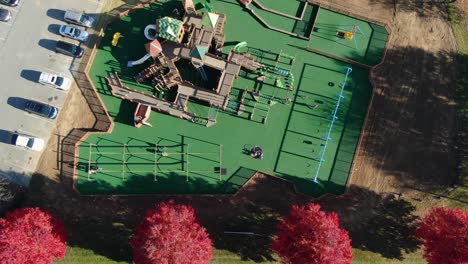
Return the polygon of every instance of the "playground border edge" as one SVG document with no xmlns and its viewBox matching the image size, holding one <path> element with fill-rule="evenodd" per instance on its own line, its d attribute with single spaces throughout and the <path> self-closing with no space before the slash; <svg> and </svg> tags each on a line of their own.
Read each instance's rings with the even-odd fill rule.
<svg viewBox="0 0 468 264">
<path fill-rule="evenodd" d="M 101 25 L 98 32 L 97 39 L 93 46 L 84 70 L 84 74 L 92 89 L 96 94 L 100 104 L 105 114 L 105 120 L 100 120 L 97 116 L 95 123 L 89 132 L 75 127 L 62 141 L 62 157 L 64 150 L 65 142 L 68 141 L 73 148 L 73 159 L 66 162 L 62 159 L 62 163 L 69 163 L 70 166 L 64 167 L 62 164 L 61 173 L 63 177 L 65 170 L 72 169 L 72 182 L 71 186 L 73 190 L 82 195 L 76 187 L 77 179 L 77 173 L 76 168 L 79 144 L 85 140 L 91 133 L 108 134 L 113 131 L 114 123 L 108 113 L 107 109 L 98 94 L 96 88 L 92 82 L 89 73 L 90 68 L 105 30 L 109 24 L 137 10 L 145 7 L 152 3 L 159 1 L 157 0 L 148 0 L 137 5 L 110 18 Z M 339 8 L 332 4 L 324 4 L 320 1 L 314 0 L 306 0 L 311 4 L 367 21 L 383 26 L 389 32 L 389 39 L 384 49 L 384 53 L 380 62 L 369 69 L 369 80 L 373 88 L 361 133 L 354 156 L 350 171 L 345 187 L 345 191 L 339 195 L 327 193 L 312 199 L 319 199 L 330 196 L 335 197 L 344 195 L 348 192 L 348 188 L 351 180 L 358 169 L 360 159 L 363 155 L 363 145 L 367 138 L 367 128 L 373 124 L 369 120 L 375 93 L 374 70 L 385 62 L 387 51 L 392 42 L 392 31 L 390 26 L 386 23 L 348 11 Z M 287 182 L 293 192 L 297 195 L 309 197 L 298 191 L 296 187 L 291 181 L 258 171 L 248 180 L 233 194 L 132 194 L 111 194 L 113 196 L 185 196 L 189 195 L 204 196 L 236 196 L 249 182 L 260 174 L 282 181 Z M 81 136 L 74 139 L 69 139 L 72 135 L 74 130 L 78 130 L 84 132 Z M 83 92 L 83 88 L 76 82 L 82 92 L 83 96 L 87 98 L 87 94 Z M 85 196 L 101 196 L 110 194 L 91 194 Z M 103 123 L 108 125 L 104 125 L 104 129 L 99 128 Z"/>
</svg>

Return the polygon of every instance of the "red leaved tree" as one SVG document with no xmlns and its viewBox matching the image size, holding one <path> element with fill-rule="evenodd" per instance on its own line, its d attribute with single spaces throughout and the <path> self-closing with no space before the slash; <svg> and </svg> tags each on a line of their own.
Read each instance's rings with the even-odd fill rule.
<svg viewBox="0 0 468 264">
<path fill-rule="evenodd" d="M 460 209 L 450 209 L 441 207 L 443 208 L 433 208 L 428 215 L 425 216 L 420 223 L 415 235 L 423 241 L 424 249 L 423 255 L 429 264 L 437 264 L 441 263 L 448 264 L 455 264 L 468 263 L 468 212 Z"/>
<path fill-rule="evenodd" d="M 52 259 L 62 259 L 66 252 L 65 240 L 66 242 L 65 229 L 63 224 L 60 220 L 54 219 L 50 213 L 43 211 L 39 208 L 23 208 L 8 213 L 4 219 L 0 219 L 0 263 L 9 264 L 21 264 L 25 263 L 46 264 L 52 263 Z"/>
<path fill-rule="evenodd" d="M 147 210 L 145 217 L 140 224 L 136 226 L 132 237 L 130 243 L 133 250 L 134 260 L 136 264 L 148 264 L 152 263 L 159 264 L 170 264 L 174 263 L 183 264 L 198 264 L 209 263 L 212 256 L 212 243 L 206 231 L 198 222 L 193 208 L 186 205 L 178 205 L 172 201 L 160 204 L 154 209 Z"/>
<path fill-rule="evenodd" d="M 326 213 L 320 210 L 320 205 L 310 203 L 302 207 L 294 205 L 289 213 L 278 225 L 279 230 L 276 237 L 272 242 L 272 249 L 281 257 L 282 263 L 295 264 L 338 264 L 351 263 L 352 259 L 352 249 L 350 243 L 351 241 L 346 230 L 340 228 L 339 220 L 336 213 Z"/>
</svg>

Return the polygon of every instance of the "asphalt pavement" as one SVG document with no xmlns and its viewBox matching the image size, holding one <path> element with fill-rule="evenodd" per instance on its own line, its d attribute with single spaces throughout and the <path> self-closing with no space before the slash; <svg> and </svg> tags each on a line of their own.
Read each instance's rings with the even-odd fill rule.
<svg viewBox="0 0 468 264">
<path fill-rule="evenodd" d="M 67 95 L 66 91 L 57 90 L 51 86 L 43 86 L 37 82 L 40 72 L 44 71 L 61 75 L 73 79 L 69 69 L 73 58 L 54 52 L 56 40 L 62 40 L 72 43 L 79 44 L 79 42 L 68 38 L 61 37 L 58 33 L 58 28 L 63 24 L 67 24 L 62 20 L 66 9 L 70 9 L 82 11 L 98 16 L 102 5 L 99 0 L 20 0 L 19 6 L 15 7 L 1 6 L 12 12 L 12 19 L 8 22 L 0 22 L 0 140 L 0 177 L 6 177 L 15 182 L 28 187 L 32 174 L 35 170 L 40 157 L 41 153 L 15 146 L 10 143 L 11 134 L 15 131 L 44 139 L 47 143 L 51 135 L 52 130 L 56 121 L 24 111 L 24 103 L 27 98 L 62 108 Z"/>
</svg>

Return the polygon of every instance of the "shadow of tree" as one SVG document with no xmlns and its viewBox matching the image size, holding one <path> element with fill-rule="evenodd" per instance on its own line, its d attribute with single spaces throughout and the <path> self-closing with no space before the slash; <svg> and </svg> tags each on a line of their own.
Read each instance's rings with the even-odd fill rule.
<svg viewBox="0 0 468 264">
<path fill-rule="evenodd" d="M 355 247 L 378 253 L 387 258 L 401 258 L 401 252 L 412 252 L 417 249 L 418 245 L 411 236 L 414 222 L 417 218 L 413 216 L 414 207 L 404 200 L 399 200 L 387 195 L 381 195 L 361 187 L 351 186 L 349 192 L 340 197 L 328 196 L 315 201 L 294 192 L 291 183 L 271 176 L 257 175 L 235 195 L 159 195 L 121 196 L 109 195 L 85 196 L 69 190 L 43 175 L 35 174 L 32 179 L 26 206 L 38 206 L 48 209 L 64 221 L 69 230 L 69 245 L 88 249 L 116 261 L 131 261 L 132 254 L 129 245 L 129 241 L 133 228 L 141 219 L 145 211 L 159 202 L 173 199 L 177 202 L 193 206 L 200 222 L 207 230 L 217 249 L 224 249 L 239 255 L 242 259 L 258 262 L 267 260 L 272 261 L 276 259 L 269 246 L 271 239 L 276 232 L 276 225 L 280 216 L 287 214 L 292 204 L 303 204 L 311 201 L 320 203 L 325 211 L 336 211 L 339 215 L 343 227 L 349 231 Z M 226 231 L 255 233 L 257 235 L 244 235 L 225 233 Z"/>
<path fill-rule="evenodd" d="M 233 196 L 172 196 L 168 195 L 136 196 L 82 196 L 43 175 L 35 174 L 32 180 L 27 205 L 47 208 L 64 220 L 70 231 L 69 245 L 90 249 L 114 260 L 131 261 L 131 253 L 128 241 L 132 229 L 141 218 L 145 210 L 159 202 L 174 199 L 178 202 L 191 204 L 195 209 L 201 224 L 206 227 L 213 239 L 215 246 L 239 254 L 242 258 L 257 261 L 274 259 L 268 245 L 274 233 L 278 217 L 286 214 L 292 204 L 299 204 L 312 201 L 308 198 L 294 193 L 290 184 L 275 178 L 259 176 Z M 452 85 L 457 76 L 457 70 L 451 66 L 456 55 L 449 53 L 430 53 L 421 49 L 410 47 L 388 51 L 386 64 L 374 70 L 378 86 L 371 115 L 373 122 L 363 146 L 366 156 L 376 158 L 368 162 L 395 176 L 403 186 L 423 185 L 430 189 L 445 185 L 453 180 L 455 173 L 453 143 L 454 133 L 451 129 L 454 121 L 454 110 Z M 402 252 L 413 252 L 419 247 L 411 235 L 417 218 L 413 215 L 414 207 L 406 201 L 384 194 L 379 194 L 368 189 L 351 185 L 346 194 L 340 197 L 328 196 L 316 200 L 326 211 L 335 211 L 339 214 L 343 227 L 349 231 L 355 247 L 378 253 L 387 258 L 402 259 Z M 408 10 L 419 9 L 422 16 L 439 6 L 435 3 L 419 3 L 408 1 Z M 258 232 L 261 236 L 235 236 L 224 231 Z M 466 74 L 457 85 L 466 87 Z M 140 186 L 143 182 L 129 181 L 129 186 Z M 374 0 L 378 2 L 385 2 L 392 6 L 392 1 Z M 102 184 L 102 188 L 107 190 L 112 187 Z M 456 59 L 466 61 L 465 57 Z"/>
<path fill-rule="evenodd" d="M 455 149 L 456 127 L 456 105 L 454 99 L 454 82 L 457 78 L 457 64 L 453 61 L 460 59 L 460 55 L 448 52 L 431 53 L 419 48 L 411 47 L 400 48 L 388 50 L 385 63 L 374 70 L 373 75 L 376 90 L 368 117 L 366 133 L 362 145 L 366 158 L 362 161 L 377 167 L 396 178 L 399 187 L 412 189 L 415 187 L 424 191 L 433 190 L 440 190 L 442 186 L 450 185 L 456 177 L 456 153 Z M 364 177 L 372 177 L 370 174 Z"/>
<path fill-rule="evenodd" d="M 7 178 L 3 178 L 3 176 L 0 176 L 0 217 L 3 217 L 7 211 L 12 210 L 16 208 L 21 206 L 22 202 L 24 202 L 26 194 L 26 189 L 23 187 L 13 182 L 8 180 Z"/>
<path fill-rule="evenodd" d="M 379 208 L 369 219 L 367 223 L 363 223 L 360 230 L 354 230 L 351 235 L 353 239 L 352 243 L 353 247 L 378 253 L 387 258 L 395 258 L 401 260 L 403 259 L 402 252 L 408 253 L 416 251 L 419 246 L 419 242 L 413 237 L 416 227 L 418 217 L 412 214 L 416 208 L 412 204 L 404 200 L 398 200 L 392 197 L 383 200 Z"/>
<path fill-rule="evenodd" d="M 363 188 L 353 185 L 348 188 L 347 193 L 340 197 L 334 197 L 330 196 L 320 199 L 320 203 L 324 210 L 337 212 L 343 227 L 348 230 L 351 238 L 353 247 L 377 253 L 386 258 L 403 260 L 403 252 L 409 253 L 414 252 L 419 248 L 419 242 L 412 236 L 417 223 L 418 217 L 413 214 L 416 208 L 409 202 L 403 199 L 399 199 L 392 194 L 379 194 Z"/>
<path fill-rule="evenodd" d="M 455 2 L 457 0 L 439 0 L 441 1 L 435 0 L 398 0 L 394 1 L 390 0 L 370 0 L 370 5 L 374 5 L 377 4 L 389 9 L 393 9 L 404 12 L 413 12 L 417 15 L 421 17 L 426 17 L 437 16 L 441 14 L 446 12 L 447 4 Z"/>
<path fill-rule="evenodd" d="M 272 232 L 276 227 L 279 217 L 278 213 L 254 206 L 250 204 L 248 211 L 222 222 L 224 233 L 213 237 L 215 247 L 221 249 L 226 249 L 239 255 L 243 261 L 251 260 L 256 262 L 269 261 L 274 261 L 273 253 L 270 247 Z"/>
</svg>

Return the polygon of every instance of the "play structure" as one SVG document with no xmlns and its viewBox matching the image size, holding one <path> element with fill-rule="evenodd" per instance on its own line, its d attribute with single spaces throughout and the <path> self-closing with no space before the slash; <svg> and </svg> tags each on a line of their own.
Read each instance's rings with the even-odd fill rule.
<svg viewBox="0 0 468 264">
<path fill-rule="evenodd" d="M 162 49 L 161 45 L 157 39 L 155 39 L 150 42 L 144 45 L 147 53 L 141 58 L 137 60 L 133 61 L 129 61 L 127 64 L 127 67 L 132 67 L 143 63 L 150 58 L 158 56 L 162 51 Z"/>
<path fill-rule="evenodd" d="M 215 13 L 205 5 L 209 12 L 202 14 L 197 14 L 193 7 L 193 2 L 183 0 L 185 13 L 182 20 L 169 17 L 164 17 L 156 20 L 156 24 L 147 25 L 144 32 L 146 38 L 151 41 L 145 44 L 146 54 L 137 60 L 128 62 L 127 67 L 133 67 L 152 59 L 152 64 L 141 71 L 134 78 L 139 83 L 150 82 L 156 91 L 163 93 L 170 90 L 176 92 L 175 101 L 168 101 L 164 98 L 133 90 L 123 85 L 117 73 L 111 75 L 107 79 L 113 95 L 122 99 L 131 101 L 137 104 L 144 103 L 144 105 L 157 111 L 188 120 L 194 122 L 200 123 L 200 117 L 188 111 L 187 104 L 191 98 L 204 101 L 214 108 L 224 110 L 229 106 L 230 94 L 234 80 L 238 77 L 241 68 L 247 71 L 255 72 L 265 66 L 255 61 L 249 53 L 241 52 L 241 48 L 247 47 L 247 42 L 240 42 L 231 50 L 226 59 L 215 54 L 223 47 L 225 41 L 224 30 L 226 19 L 225 14 Z M 198 73 L 204 83 L 209 82 L 208 69 L 212 72 L 218 72 L 219 78 L 215 87 L 202 87 L 184 80 L 176 64 L 180 60 L 184 60 L 192 64 L 192 69 Z M 210 114 L 204 118 L 204 125 L 210 126 L 216 123 L 217 114 Z M 154 30 L 155 34 L 149 34 L 150 30 Z M 277 72 L 285 74 L 277 68 Z"/>
<path fill-rule="evenodd" d="M 235 52 L 240 52 L 240 50 L 241 48 L 249 46 L 247 44 L 247 42 L 241 42 L 237 44 L 236 44 L 233 49 Z"/>
<path fill-rule="evenodd" d="M 336 120 L 338 119 L 337 113 L 341 102 L 344 97 L 343 94 L 348 78 L 352 71 L 352 68 L 348 67 L 346 67 L 346 74 L 344 79 L 340 86 L 340 92 L 337 96 L 337 101 L 333 111 L 331 115 L 331 121 L 328 127 L 327 133 L 323 139 L 325 140 L 323 144 L 322 143 L 322 148 L 318 160 L 319 162 L 316 170 L 314 176 L 313 181 L 317 183 L 318 183 L 318 178 L 320 170 L 322 165 L 325 161 L 324 157 L 329 141 L 333 139 L 330 136 L 334 125 Z"/>
<path fill-rule="evenodd" d="M 176 173 L 183 174 L 188 182 L 191 174 L 208 173 L 213 174 L 218 176 L 218 180 L 221 181 L 227 172 L 222 166 L 222 144 L 217 144 L 208 151 L 191 151 L 193 146 L 189 144 L 167 145 L 156 143 L 151 146 L 146 146 L 127 144 L 123 144 L 119 146 L 113 145 L 100 145 L 89 143 L 87 152 L 88 156 L 87 160 L 85 164 L 87 173 L 87 181 L 94 181 L 100 174 L 113 175 L 124 181 L 128 180 L 128 175 L 139 174 L 151 174 L 155 182 L 158 181 L 159 176 Z M 191 168 L 190 164 L 192 159 L 196 160 L 201 159 L 209 160 L 208 164 L 206 168 Z"/>
<path fill-rule="evenodd" d="M 111 42 L 112 46 L 117 46 L 120 36 L 121 38 L 121 34 L 120 32 L 116 32 L 113 36 L 112 43 Z"/>
<path fill-rule="evenodd" d="M 152 24 L 150 24 L 145 27 L 144 32 L 145 37 L 149 40 L 153 40 L 156 39 L 157 36 L 156 31 L 156 25 Z M 151 33 L 152 32 L 154 33 Z"/>
<path fill-rule="evenodd" d="M 353 41 L 355 49 L 358 49 L 358 44 L 355 37 L 356 34 L 360 34 L 362 35 L 364 34 L 358 25 L 338 25 L 338 27 L 343 28 L 348 28 L 352 27 L 353 28 L 349 30 L 341 31 L 341 30 L 336 32 L 336 36 L 338 37 L 337 42 L 344 40 L 349 41 Z"/>
<path fill-rule="evenodd" d="M 138 128 L 142 126 L 142 125 L 146 125 L 152 127 L 152 125 L 146 121 L 148 120 L 151 113 L 151 106 L 139 103 L 138 102 L 134 115 L 134 126 Z"/>
<path fill-rule="evenodd" d="M 177 1 L 163 0 L 149 4 L 125 14 L 104 28 L 104 37 L 96 49 L 94 62 L 89 69 L 90 79 L 95 85 L 97 93 L 109 114 L 112 130 L 101 133 L 90 133 L 79 141 L 74 164 L 74 179 L 76 190 L 85 195 L 142 194 L 235 194 L 258 171 L 290 181 L 298 192 L 316 197 L 326 193 L 341 194 L 345 187 L 359 140 L 372 90 L 369 82 L 367 68 L 345 61 L 360 56 L 373 57 L 375 51 L 369 48 L 368 38 L 376 35 L 372 24 L 312 3 L 293 0 L 256 0 L 271 12 L 261 8 L 252 1 L 247 5 L 269 24 L 292 33 L 287 35 L 262 25 L 262 21 L 253 19 L 250 11 L 232 1 L 198 1 L 182 0 Z M 110 42 L 118 31 L 122 36 L 114 47 Z M 334 56 L 327 56 L 315 51 L 306 50 L 309 46 Z M 290 35 L 314 36 L 309 41 Z M 305 33 L 310 24 L 314 25 L 309 35 Z M 342 38 L 336 35 L 339 31 L 343 32 Z M 285 17 L 281 12 L 297 18 Z"/>
<path fill-rule="evenodd" d="M 266 7 L 256 0 L 238 0 L 243 7 L 248 10 L 250 14 L 263 24 L 266 27 L 272 30 L 305 40 L 311 39 L 309 35 L 314 23 L 310 21 L 312 12 L 312 6 L 305 1 L 300 3 L 303 6 L 300 6 L 299 16 L 291 15 L 277 10 L 271 9 Z M 266 18 L 269 18 L 269 16 L 262 16 L 260 13 L 263 11 L 267 12 L 274 16 L 278 16 L 289 19 L 293 24 L 303 28 L 303 30 L 297 30 L 302 32 L 302 34 L 297 32 L 295 30 L 289 31 L 281 28 L 277 26 L 274 26 L 269 23 Z"/>
</svg>

